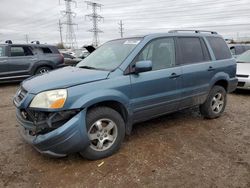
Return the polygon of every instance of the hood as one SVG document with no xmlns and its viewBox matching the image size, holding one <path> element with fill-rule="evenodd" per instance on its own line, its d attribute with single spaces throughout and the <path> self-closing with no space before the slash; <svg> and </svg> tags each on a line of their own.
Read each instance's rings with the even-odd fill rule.
<svg viewBox="0 0 250 188">
<path fill-rule="evenodd" d="M 65 88 L 76 85 L 92 82 L 100 80 L 106 79 L 109 73 L 109 71 L 92 70 L 74 67 L 63 67 L 65 68 L 58 69 L 45 74 L 35 76 L 30 78 L 26 80 L 22 83 L 23 88 L 29 92 L 29 93 L 36 94 L 42 91 L 57 89 L 61 88 Z"/>
<path fill-rule="evenodd" d="M 250 75 L 250 63 L 239 63 L 238 61 L 237 66 L 237 74 L 240 75 Z"/>
</svg>

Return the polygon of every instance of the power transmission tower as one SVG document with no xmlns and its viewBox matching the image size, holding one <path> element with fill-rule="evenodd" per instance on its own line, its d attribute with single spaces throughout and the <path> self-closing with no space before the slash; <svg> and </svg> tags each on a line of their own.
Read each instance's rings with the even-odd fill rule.
<svg viewBox="0 0 250 188">
<path fill-rule="evenodd" d="M 28 45 L 29 42 L 29 38 L 27 33 L 25 36 L 25 40 Z"/>
<path fill-rule="evenodd" d="M 119 26 L 119 32 L 121 36 L 121 38 L 123 38 L 124 30 L 123 26 L 124 24 L 123 25 L 122 20 L 120 20 L 119 24 L 118 22 Z"/>
<path fill-rule="evenodd" d="M 87 3 L 87 6 L 91 6 L 92 8 L 92 14 L 89 14 L 85 16 L 88 17 L 93 23 L 93 28 L 88 31 L 93 33 L 93 46 L 97 47 L 99 43 L 99 38 L 98 34 L 104 32 L 99 29 L 98 28 L 98 22 L 99 22 L 103 19 L 105 19 L 102 16 L 97 14 L 97 9 L 99 8 L 100 10 L 103 5 L 93 2 L 88 1 L 84 1 Z"/>
<path fill-rule="evenodd" d="M 66 44 L 69 48 L 73 49 L 77 49 L 77 45 L 76 36 L 74 30 L 74 26 L 78 24 L 73 23 L 73 17 L 77 16 L 76 15 L 76 13 L 71 10 L 71 3 L 75 3 L 76 6 L 76 2 L 73 0 L 64 0 L 65 2 L 65 6 L 66 10 L 62 12 L 66 18 L 66 21 L 60 24 L 65 24 L 67 26 L 66 35 Z"/>
<path fill-rule="evenodd" d="M 59 26 L 60 37 L 60 41 L 63 46 L 62 32 L 62 24 L 60 18 L 59 20 L 59 24 L 58 22 Z"/>
</svg>

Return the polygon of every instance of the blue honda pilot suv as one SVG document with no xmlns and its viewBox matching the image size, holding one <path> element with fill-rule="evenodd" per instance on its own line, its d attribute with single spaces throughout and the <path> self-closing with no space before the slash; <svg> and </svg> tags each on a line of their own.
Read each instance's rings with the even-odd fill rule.
<svg viewBox="0 0 250 188">
<path fill-rule="evenodd" d="M 78 152 L 87 159 L 94 160 L 110 156 L 119 149 L 125 135 L 131 132 L 133 124 L 144 121 L 166 114 L 199 105 L 201 114 L 206 118 L 217 118 L 223 113 L 227 100 L 227 94 L 235 89 L 237 84 L 236 71 L 236 62 L 222 37 L 215 32 L 191 31 L 178 31 L 174 30 L 164 34 L 152 34 L 140 37 L 127 38 L 109 41 L 100 47 L 75 67 L 66 67 L 27 79 L 21 85 L 14 98 L 17 120 L 19 124 L 20 133 L 27 142 L 32 145 L 41 153 L 59 157 Z"/>
</svg>

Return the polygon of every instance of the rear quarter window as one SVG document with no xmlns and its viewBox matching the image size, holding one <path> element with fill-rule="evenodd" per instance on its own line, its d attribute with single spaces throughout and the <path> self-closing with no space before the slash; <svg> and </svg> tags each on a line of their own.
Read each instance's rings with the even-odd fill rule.
<svg viewBox="0 0 250 188">
<path fill-rule="evenodd" d="M 41 47 L 42 52 L 45 54 L 52 54 L 52 50 L 50 48 L 46 47 Z"/>
<path fill-rule="evenodd" d="M 232 58 L 231 52 L 230 51 L 226 43 L 223 38 L 217 37 L 206 37 L 206 38 L 208 41 L 212 49 L 216 59 L 217 60 L 229 59 Z"/>
</svg>

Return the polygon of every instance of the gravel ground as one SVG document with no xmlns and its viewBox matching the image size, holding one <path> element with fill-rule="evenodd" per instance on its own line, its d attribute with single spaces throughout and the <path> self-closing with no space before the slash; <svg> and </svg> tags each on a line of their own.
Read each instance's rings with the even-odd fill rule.
<svg viewBox="0 0 250 188">
<path fill-rule="evenodd" d="M 12 103 L 12 98 L 18 86 L 13 84 L 0 86 L 0 160 L 0 187 L 22 187 L 26 188 L 33 187 L 193 187 L 250 187 L 250 92 L 244 91 L 239 91 L 228 96 L 228 104 L 225 112 L 222 117 L 214 120 L 207 120 L 202 118 L 197 109 L 187 110 L 135 125 L 131 136 L 127 136 L 119 152 L 108 158 L 97 161 L 88 161 L 82 158 L 77 154 L 60 159 L 54 159 L 43 156 L 22 140 L 17 131 L 17 124 L 15 118 L 15 109 Z"/>
</svg>

